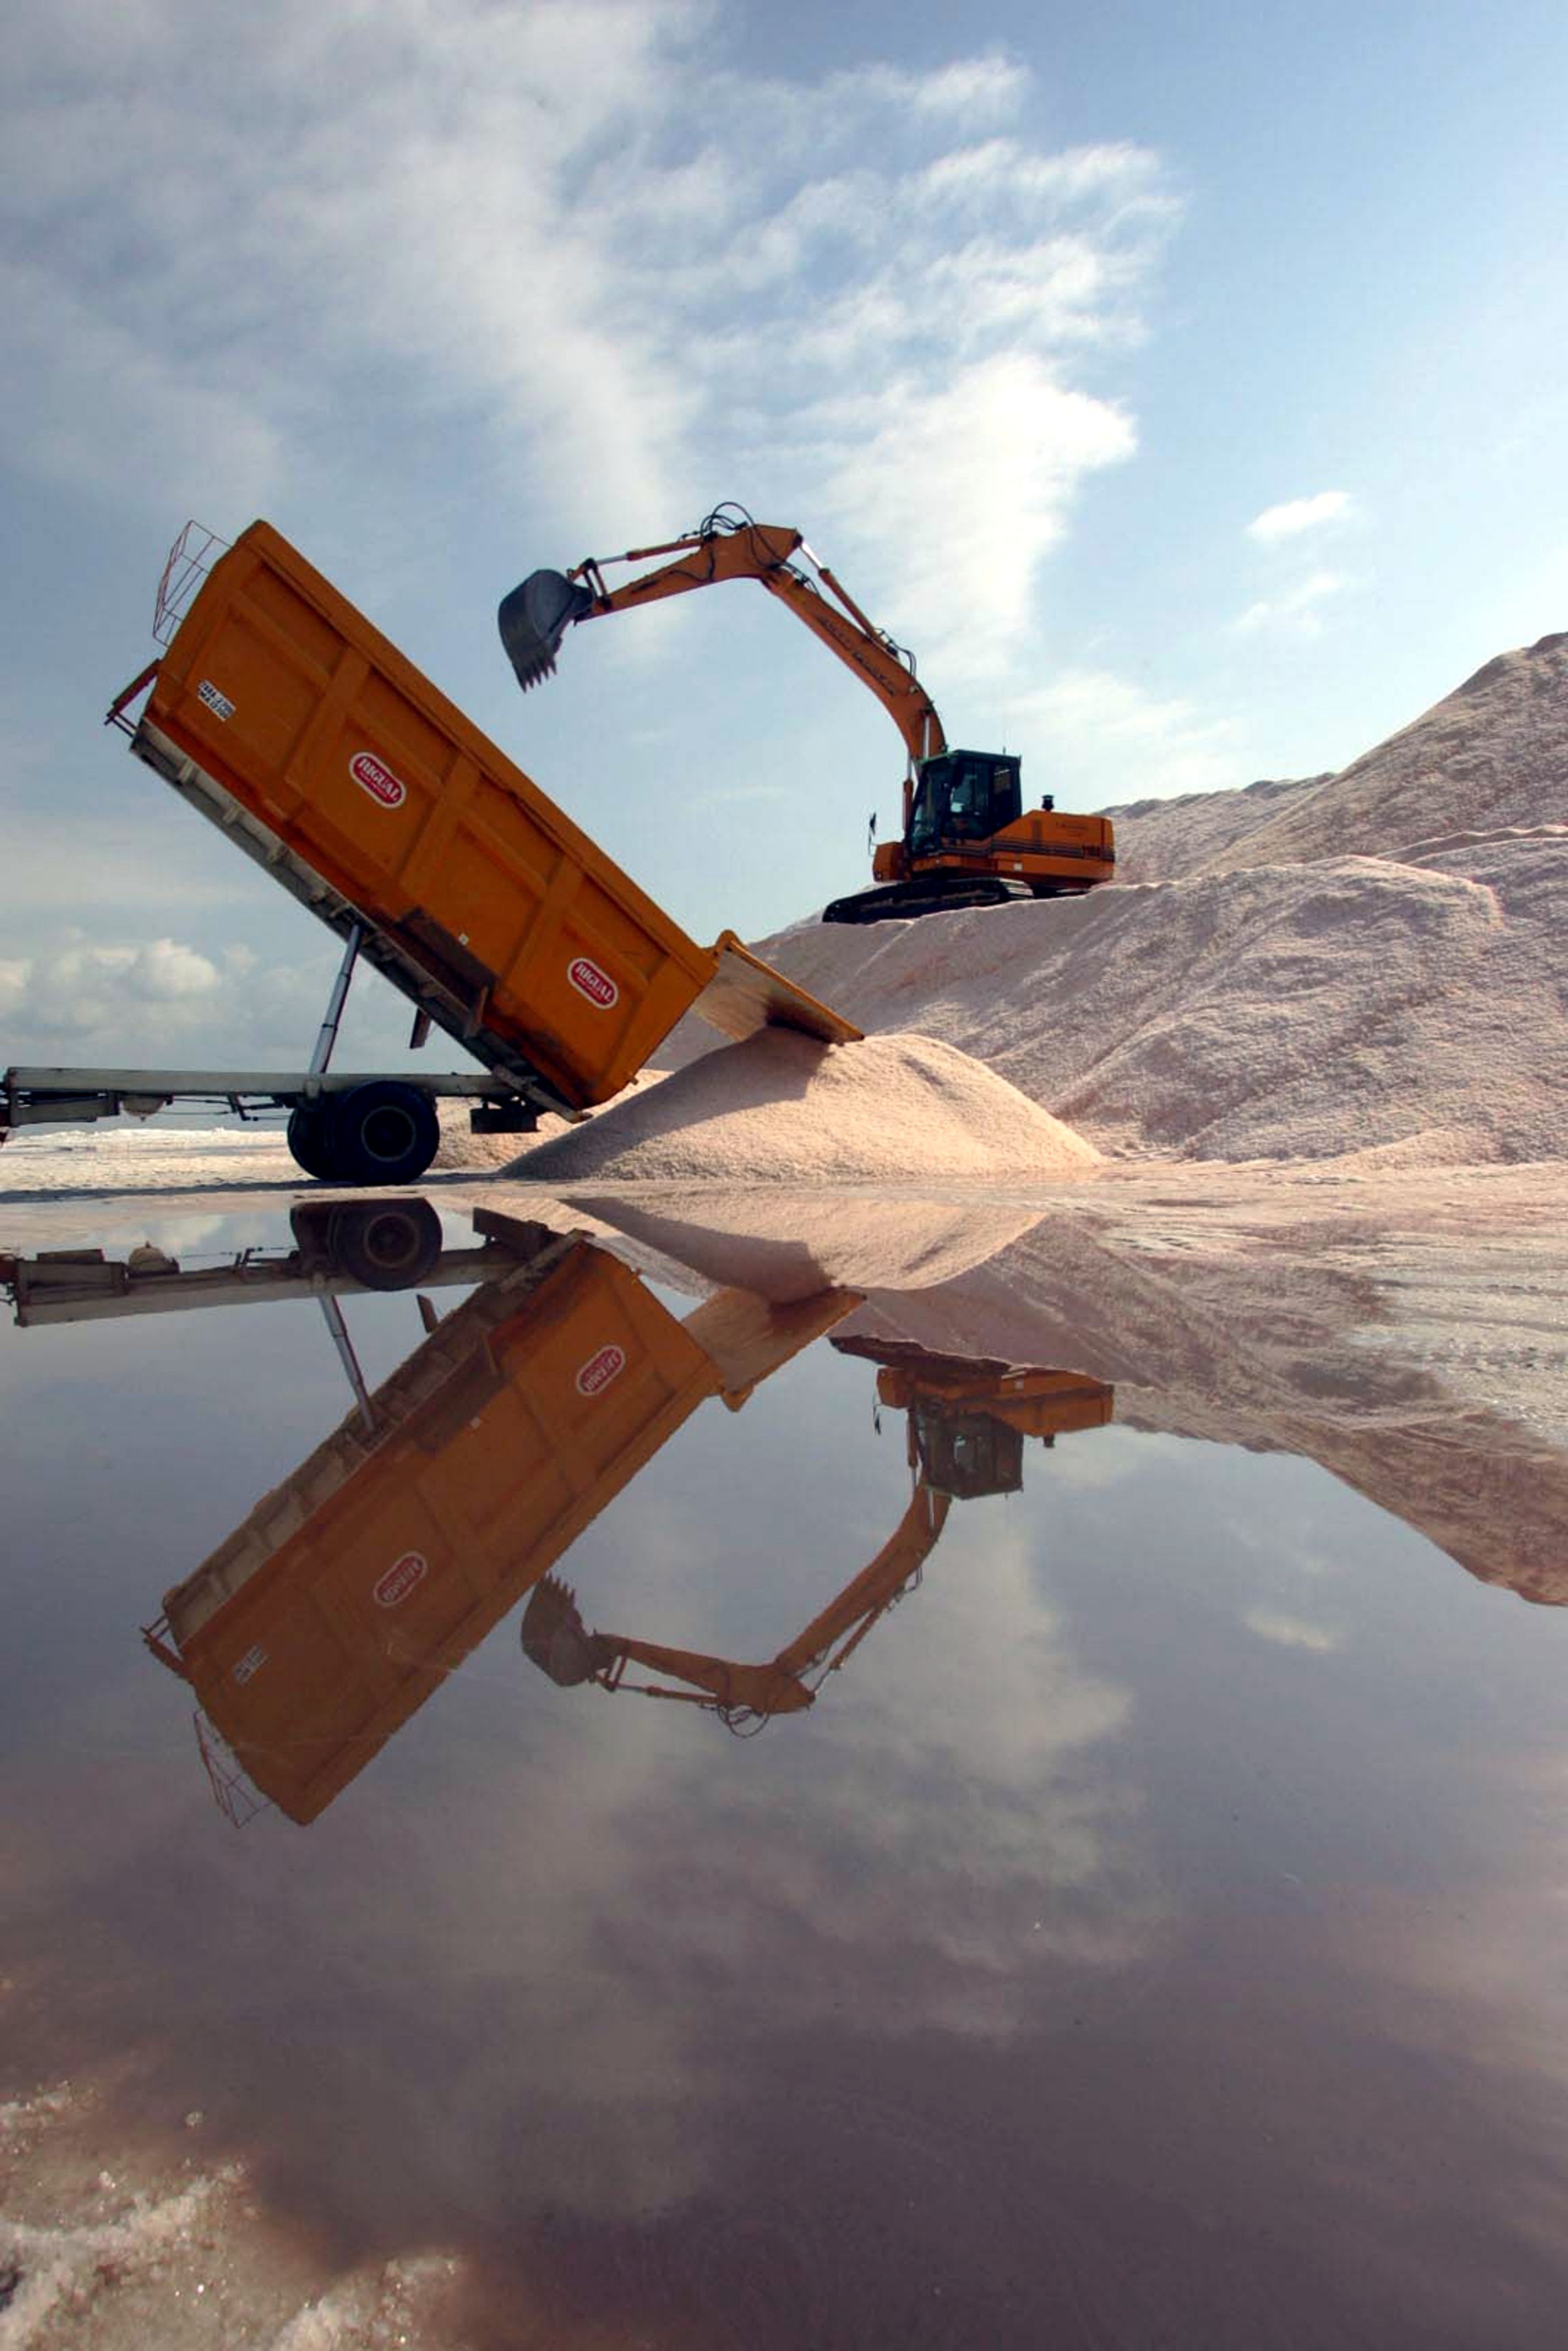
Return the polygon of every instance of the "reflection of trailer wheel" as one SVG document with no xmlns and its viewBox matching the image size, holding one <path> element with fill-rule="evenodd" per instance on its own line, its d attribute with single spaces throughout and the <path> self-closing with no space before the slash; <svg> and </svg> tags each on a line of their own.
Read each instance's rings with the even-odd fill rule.
<svg viewBox="0 0 1568 2351">
<path fill-rule="evenodd" d="M 331 1213 L 329 1246 L 336 1267 L 370 1290 L 392 1290 L 413 1288 L 428 1277 L 443 1252 L 443 1236 L 439 1216 L 428 1201 L 412 1200 L 337 1207 Z"/>
<path fill-rule="evenodd" d="M 287 1129 L 287 1143 L 295 1161 L 304 1173 L 318 1180 L 330 1180 L 334 1172 L 329 1155 L 326 1113 L 320 1109 L 301 1104 L 290 1111 Z"/>
<path fill-rule="evenodd" d="M 340 1180 L 361 1183 L 406 1183 L 423 1176 L 435 1155 L 440 1138 L 437 1116 L 431 1100 L 414 1088 L 390 1081 L 374 1081 L 332 1099 L 328 1115 L 327 1145 L 332 1173 Z"/>
</svg>

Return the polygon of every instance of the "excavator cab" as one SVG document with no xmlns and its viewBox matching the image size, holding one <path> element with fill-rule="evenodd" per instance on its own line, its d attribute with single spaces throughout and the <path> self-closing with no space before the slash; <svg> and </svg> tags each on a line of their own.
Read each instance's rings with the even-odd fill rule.
<svg viewBox="0 0 1568 2351">
<path fill-rule="evenodd" d="M 982 1411 L 957 1414 L 937 1403 L 918 1399 L 910 1407 L 911 1438 L 920 1478 L 934 1492 L 962 1500 L 1022 1490 L 1022 1432 Z"/>
<path fill-rule="evenodd" d="M 957 844 L 988 840 L 1022 815 L 1021 761 L 1016 757 L 955 749 L 924 760 L 918 768 L 905 850 L 912 859 L 928 856 Z"/>
</svg>

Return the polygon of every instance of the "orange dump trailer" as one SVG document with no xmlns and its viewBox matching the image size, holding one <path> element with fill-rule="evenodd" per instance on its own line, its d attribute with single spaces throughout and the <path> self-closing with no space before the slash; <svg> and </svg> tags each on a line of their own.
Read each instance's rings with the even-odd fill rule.
<svg viewBox="0 0 1568 2351">
<path fill-rule="evenodd" d="M 778 1021 L 838 1043 L 862 1032 L 752 956 L 731 932 L 700 947 L 267 523 L 256 521 L 208 569 L 188 559 L 176 575 L 197 590 L 182 615 L 166 589 L 159 604 L 169 651 L 114 709 L 141 757 L 341 936 L 361 935 L 361 952 L 419 1008 L 535 1107 L 574 1114 L 620 1092 L 685 1012 L 695 1009 L 735 1039 Z M 138 720 L 124 715 L 149 675 L 152 690 Z"/>
<path fill-rule="evenodd" d="M 184 1677 L 251 1786 L 298 1823 L 315 1819 L 706 1397 L 717 1395 L 737 1408 L 758 1382 L 841 1318 L 859 1301 L 842 1290 L 780 1308 L 741 1291 L 718 1291 L 682 1322 L 620 1261 L 581 1239 L 485 1215 L 480 1228 L 516 1249 L 517 1266 L 464 1302 L 371 1399 L 372 1432 L 352 1416 L 256 1509 L 205 1562 L 165 1596 L 163 1619 L 146 1635 L 162 1661 Z"/>
</svg>

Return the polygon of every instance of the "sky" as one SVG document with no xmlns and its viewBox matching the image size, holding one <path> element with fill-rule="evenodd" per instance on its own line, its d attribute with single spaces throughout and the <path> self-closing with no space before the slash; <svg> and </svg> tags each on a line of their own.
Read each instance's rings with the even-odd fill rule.
<svg viewBox="0 0 1568 2351">
<path fill-rule="evenodd" d="M 895 831 L 903 748 L 885 712 L 783 609 L 742 583 L 575 630 L 551 682 L 521 698 L 495 632 L 495 604 L 524 574 L 673 538 L 727 498 L 801 532 L 875 620 L 913 649 L 953 741 L 1022 753 L 1027 785 L 1081 810 L 1335 768 L 1412 719 L 1498 652 L 1568 625 L 1568 395 L 1563 365 L 1568 11 L 1550 5 L 1100 2 L 1093 10 L 887 0 L 14 0 L 0 36 L 0 194 L 7 332 L 0 350 L 0 505 L 6 552 L 0 663 L 0 1061 L 299 1067 L 336 966 L 335 942 L 100 730 L 108 701 L 152 656 L 152 599 L 167 547 L 191 516 L 227 538 L 268 517 L 692 934 L 763 935 L 866 881 L 866 817 Z M 407 1008 L 373 977 L 351 999 L 340 1060 L 398 1066 Z"/>
</svg>

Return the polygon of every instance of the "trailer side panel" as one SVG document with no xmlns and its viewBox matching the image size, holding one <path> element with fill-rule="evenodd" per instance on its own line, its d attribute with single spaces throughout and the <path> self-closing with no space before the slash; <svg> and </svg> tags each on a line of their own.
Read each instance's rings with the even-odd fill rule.
<svg viewBox="0 0 1568 2351">
<path fill-rule="evenodd" d="M 698 946 L 268 524 L 256 522 L 212 570 L 154 677 L 143 725 L 172 744 L 374 927 L 392 936 L 400 957 L 433 981 L 432 1015 L 483 1059 L 490 1042 L 503 1065 L 522 1051 L 567 1102 L 580 1108 L 607 1100 L 630 1080 L 716 974 L 716 952 Z"/>
</svg>

